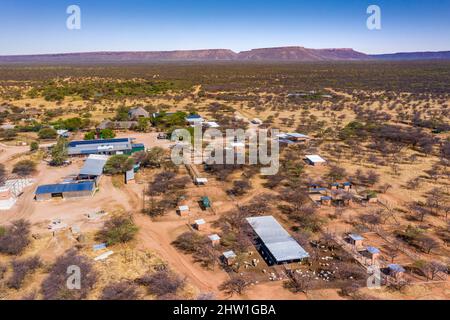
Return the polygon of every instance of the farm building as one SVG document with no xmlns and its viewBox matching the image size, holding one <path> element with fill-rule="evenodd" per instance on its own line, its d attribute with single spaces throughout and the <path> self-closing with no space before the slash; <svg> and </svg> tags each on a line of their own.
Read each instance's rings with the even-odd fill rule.
<svg viewBox="0 0 450 320">
<path fill-rule="evenodd" d="M 90 155 L 85 162 L 83 167 L 80 171 L 78 178 L 80 180 L 95 180 L 96 184 L 98 184 L 98 181 L 102 174 L 109 157 L 105 155 Z"/>
<path fill-rule="evenodd" d="M 35 193 L 35 199 L 38 201 L 42 201 L 49 200 L 55 198 L 62 198 L 64 199 L 84 197 L 88 197 L 93 195 L 95 191 L 95 183 L 91 181 L 75 183 L 62 184 L 44 185 L 38 187 Z"/>
<path fill-rule="evenodd" d="M 311 165 L 314 166 L 318 166 L 323 165 L 327 162 L 323 158 L 318 155 L 306 155 L 305 158 L 306 162 Z"/>
<path fill-rule="evenodd" d="M 206 227 L 206 221 L 203 219 L 198 219 L 200 220 L 196 220 L 194 225 L 197 230 L 200 231 L 204 230 Z"/>
<path fill-rule="evenodd" d="M 211 242 L 212 246 L 216 246 L 220 244 L 220 240 L 221 240 L 220 236 L 216 234 L 215 234 L 208 236 L 208 237 Z"/>
<path fill-rule="evenodd" d="M 254 217 L 246 219 L 254 231 L 257 237 L 256 241 L 257 247 L 261 254 L 269 265 L 298 262 L 303 260 L 309 257 L 309 255 L 298 243 L 279 223 L 273 216 L 267 216 L 263 217 Z"/>
<path fill-rule="evenodd" d="M 119 139 L 93 140 L 85 141 L 73 141 L 69 143 L 68 148 L 68 154 L 71 156 L 75 156 L 95 154 L 109 155 L 122 154 L 131 154 L 135 152 L 142 151 L 146 148 L 141 144 L 133 144 L 132 139 L 130 138 L 121 138 Z"/>
<path fill-rule="evenodd" d="M 235 251 L 228 251 L 223 253 L 223 257 L 225 261 L 225 263 L 229 266 L 233 265 L 236 260 L 237 256 L 234 252 Z"/>
<path fill-rule="evenodd" d="M 372 261 L 372 263 L 375 263 L 378 258 L 380 257 L 381 253 L 381 252 L 378 248 L 369 246 L 369 247 L 366 248 L 366 254 Z"/>
<path fill-rule="evenodd" d="M 350 243 L 356 247 L 357 248 L 361 248 L 363 245 L 364 237 L 360 236 L 362 235 L 354 234 L 349 234 L 348 238 Z"/>
<path fill-rule="evenodd" d="M 290 140 L 296 142 L 306 142 L 310 140 L 311 138 L 308 136 L 303 134 L 297 133 L 287 133 L 286 135 L 288 140 Z"/>
<path fill-rule="evenodd" d="M 150 117 L 150 113 L 143 108 L 141 107 L 136 107 L 138 108 L 133 108 L 129 110 L 128 114 L 129 118 L 135 120 L 141 118 L 148 118 Z"/>
<path fill-rule="evenodd" d="M 394 277 L 395 279 L 399 280 L 403 278 L 405 271 L 405 270 L 401 265 L 395 264 L 389 264 L 387 269 L 390 276 Z"/>
</svg>

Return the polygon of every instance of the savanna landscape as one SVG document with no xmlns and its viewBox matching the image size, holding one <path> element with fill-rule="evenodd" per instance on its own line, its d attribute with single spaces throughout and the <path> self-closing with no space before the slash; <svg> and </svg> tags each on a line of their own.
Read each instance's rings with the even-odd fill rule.
<svg viewBox="0 0 450 320">
<path fill-rule="evenodd" d="M 0 66 L 0 182 L 30 180 L 16 196 L 13 207 L 0 211 L 0 299 L 40 299 L 171 300 L 175 299 L 204 300 L 218 299 L 309 300 L 449 299 L 450 290 L 447 278 L 449 263 L 450 161 L 450 63 L 446 61 L 270 62 L 227 62 L 179 62 L 143 64 L 10 64 Z M 277 175 L 260 175 L 260 165 L 174 165 L 169 156 L 175 142 L 167 139 L 174 130 L 189 127 L 184 118 L 195 115 L 219 124 L 219 130 L 247 128 L 278 129 L 284 133 L 299 133 L 308 137 L 307 141 L 292 141 L 280 144 L 280 166 Z M 146 146 L 144 151 L 110 156 L 94 194 L 88 197 L 36 201 L 35 196 L 37 186 L 63 182 L 77 175 L 86 158 L 67 155 L 69 141 L 99 139 L 132 138 Z M 309 254 L 309 259 L 273 266 L 264 259 L 246 217 L 273 216 Z M 71 264 L 80 266 L 83 276 L 83 289 L 74 291 L 66 289 L 66 270 Z M 375 260 L 381 271 L 379 288 L 369 288 L 367 284 Z M 327 162 L 317 167 L 304 159 L 306 155 L 319 155 Z M 125 183 L 123 175 L 138 165 L 133 182 Z M 134 119 L 131 110 L 144 110 L 145 115 Z M 360 249 L 352 239 L 356 234 L 364 240 Z M 208 178 L 205 185 L 195 184 L 198 177 Z M 233 260 L 224 259 L 224 252 L 234 252 Z M 188 214 L 179 210 L 187 206 Z M 205 221 L 200 229 L 198 219 Z"/>
</svg>

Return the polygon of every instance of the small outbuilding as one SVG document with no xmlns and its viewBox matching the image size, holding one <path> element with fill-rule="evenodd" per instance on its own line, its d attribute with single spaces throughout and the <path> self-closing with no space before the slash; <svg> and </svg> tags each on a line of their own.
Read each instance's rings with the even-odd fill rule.
<svg viewBox="0 0 450 320">
<path fill-rule="evenodd" d="M 237 256 L 234 252 L 235 251 L 228 251 L 223 253 L 223 257 L 226 264 L 229 266 L 233 265 L 235 263 Z"/>
<path fill-rule="evenodd" d="M 403 278 L 405 271 L 405 270 L 401 265 L 397 264 L 389 264 L 387 270 L 388 268 L 389 275 L 396 279 L 397 280 L 399 280 Z"/>
<path fill-rule="evenodd" d="M 216 234 L 215 234 L 208 236 L 208 237 L 211 242 L 212 246 L 214 246 L 214 247 L 220 244 L 220 240 L 221 240 L 220 236 Z"/>
<path fill-rule="evenodd" d="M 377 261 L 381 254 L 381 252 L 378 248 L 370 246 L 366 248 L 366 254 L 372 261 L 372 263 L 375 263 Z"/>
<path fill-rule="evenodd" d="M 331 206 L 332 204 L 332 198 L 328 196 L 325 196 L 321 197 L 321 204 L 325 206 Z"/>
<path fill-rule="evenodd" d="M 363 246 L 363 242 L 365 239 L 361 235 L 357 234 L 349 234 L 348 238 L 350 243 L 351 244 L 356 248 L 362 248 Z"/>
<path fill-rule="evenodd" d="M 190 212 L 190 210 L 189 206 L 185 205 L 183 205 L 178 207 L 178 214 L 182 217 L 184 217 L 189 216 Z"/>
<path fill-rule="evenodd" d="M 206 223 L 204 219 L 198 219 L 200 220 L 196 220 L 194 226 L 198 231 L 201 231 L 205 229 L 206 227 Z"/>
<path fill-rule="evenodd" d="M 321 157 L 318 155 L 306 155 L 305 158 L 306 162 L 311 165 L 314 166 L 320 166 L 326 164 L 326 160 Z"/>
</svg>

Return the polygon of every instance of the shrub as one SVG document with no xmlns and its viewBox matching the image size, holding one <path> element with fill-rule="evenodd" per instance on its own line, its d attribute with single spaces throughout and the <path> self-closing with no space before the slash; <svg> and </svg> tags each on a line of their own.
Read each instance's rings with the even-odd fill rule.
<svg viewBox="0 0 450 320">
<path fill-rule="evenodd" d="M 104 228 L 99 233 L 97 238 L 101 241 L 105 242 L 109 245 L 112 245 L 120 243 L 125 243 L 133 240 L 138 231 L 138 228 L 135 224 L 131 216 L 117 216 L 112 218 L 106 222 Z"/>
<path fill-rule="evenodd" d="M 104 139 L 111 139 L 116 137 L 116 135 L 114 131 L 110 129 L 103 129 L 100 134 L 103 140 Z"/>
<path fill-rule="evenodd" d="M 6 140 L 13 140 L 16 136 L 17 138 L 17 131 L 14 129 L 8 129 L 1 132 L 1 137 Z"/>
<path fill-rule="evenodd" d="M 87 132 L 84 137 L 84 140 L 95 140 L 96 136 L 95 132 L 94 132 L 90 131 L 92 132 Z"/>
<path fill-rule="evenodd" d="M 42 265 L 40 258 L 36 256 L 30 258 L 19 260 L 15 260 L 12 262 L 13 274 L 9 280 L 8 279 L 7 286 L 10 288 L 16 289 L 20 289 L 26 276 L 34 272 L 38 268 Z"/>
<path fill-rule="evenodd" d="M 175 274 L 169 271 L 165 270 L 163 271 L 159 271 L 153 274 L 143 276 L 137 280 L 137 283 L 141 285 L 146 286 L 149 293 L 157 296 L 161 298 L 168 295 L 174 295 L 177 291 L 185 286 L 185 280 L 181 278 Z"/>
<path fill-rule="evenodd" d="M 139 287 L 132 282 L 128 281 L 123 281 L 111 284 L 104 288 L 102 293 L 101 300 L 138 300 L 140 296 Z"/>
<path fill-rule="evenodd" d="M 71 249 L 64 255 L 58 258 L 53 265 L 47 278 L 42 283 L 41 290 L 45 300 L 78 300 L 85 299 L 97 280 L 97 274 L 94 270 L 90 259 L 87 258 L 78 254 L 76 250 Z M 81 282 L 81 288 L 78 290 L 71 290 L 67 288 L 68 272 L 70 266 L 76 266 L 80 268 Z"/>
<path fill-rule="evenodd" d="M 25 248 L 27 247 L 30 242 L 30 225 L 28 221 L 23 220 L 19 220 L 13 222 L 11 227 L 3 228 L 3 236 L 0 232 L 0 253 L 15 255 L 22 253 Z"/>
<path fill-rule="evenodd" d="M 35 141 L 33 141 L 32 143 L 31 141 L 30 147 L 30 151 L 37 151 L 39 148 L 39 143 Z"/>
<path fill-rule="evenodd" d="M 177 248 L 182 251 L 186 253 L 195 253 L 198 249 L 201 246 L 205 244 L 206 240 L 205 238 L 198 234 L 194 232 L 186 232 L 178 236 L 178 237 L 172 244 Z"/>
<path fill-rule="evenodd" d="M 38 136 L 41 139 L 46 140 L 50 139 L 54 139 L 57 137 L 57 133 L 55 129 L 51 128 L 44 128 L 39 131 Z"/>
<path fill-rule="evenodd" d="M 23 177 L 28 176 L 36 172 L 36 165 L 33 161 L 29 160 L 22 160 L 15 164 L 15 165 L 12 172 L 18 175 Z"/>
</svg>

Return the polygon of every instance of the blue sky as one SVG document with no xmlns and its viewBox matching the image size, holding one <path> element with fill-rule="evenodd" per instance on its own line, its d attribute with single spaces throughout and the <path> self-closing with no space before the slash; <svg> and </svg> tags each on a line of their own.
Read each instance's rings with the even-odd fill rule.
<svg viewBox="0 0 450 320">
<path fill-rule="evenodd" d="M 134 51 L 223 48 L 239 51 L 255 48 L 297 45 L 312 48 L 350 48 L 367 53 L 386 53 L 404 51 L 425 51 L 450 50 L 450 0 L 309 0 L 279 0 L 275 1 L 235 0 L 126 0 L 0 0 L 0 55 L 100 51 Z M 370 4 L 380 5 L 382 12 L 382 30 L 369 31 L 366 26 L 367 15 L 366 10 Z M 79 5 L 82 13 L 80 30 L 67 30 L 66 25 L 66 8 L 71 4 Z"/>
</svg>

